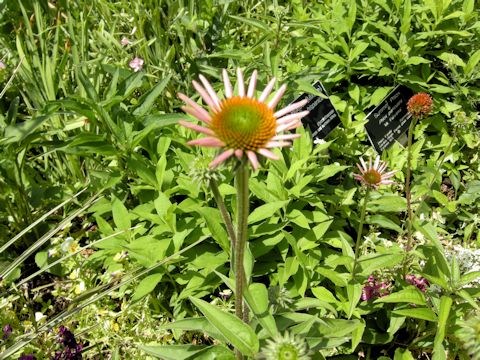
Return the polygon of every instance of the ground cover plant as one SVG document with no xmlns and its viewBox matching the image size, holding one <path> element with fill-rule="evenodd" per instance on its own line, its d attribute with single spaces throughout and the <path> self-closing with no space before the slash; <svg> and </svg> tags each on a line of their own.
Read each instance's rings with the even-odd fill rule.
<svg viewBox="0 0 480 360">
<path fill-rule="evenodd" d="M 0 359 L 459 359 L 479 359 L 480 323 L 480 124 L 479 119 L 480 73 L 479 12 L 473 0 L 382 1 L 336 0 L 321 2 L 235 1 L 11 1 L 0 2 L 0 108 L 0 327 Z M 408 131 L 380 155 L 372 148 L 365 130 L 368 114 L 399 84 L 413 90 L 407 109 L 412 117 Z M 325 139 L 315 139 L 299 120 L 307 114 L 303 102 L 291 105 L 300 94 L 319 94 L 312 84 L 321 81 L 342 121 Z"/>
</svg>

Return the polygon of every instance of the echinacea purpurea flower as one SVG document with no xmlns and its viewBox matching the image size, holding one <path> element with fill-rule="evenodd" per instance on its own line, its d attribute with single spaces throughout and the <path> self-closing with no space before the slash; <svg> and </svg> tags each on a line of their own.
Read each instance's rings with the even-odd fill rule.
<svg viewBox="0 0 480 360">
<path fill-rule="evenodd" d="M 410 98 L 407 104 L 407 109 L 410 114 L 416 118 L 420 118 L 428 116 L 431 112 L 433 108 L 433 101 L 430 95 L 423 93 L 417 93 Z"/>
<path fill-rule="evenodd" d="M 374 189 L 377 189 L 379 185 L 387 185 L 394 184 L 393 180 L 389 180 L 397 171 L 397 170 L 385 172 L 387 166 L 387 162 L 380 161 L 380 157 L 378 155 L 372 165 L 372 158 L 369 159 L 368 166 L 361 156 L 360 159 L 360 164 L 356 163 L 360 171 L 360 174 L 353 174 L 354 178 L 359 181 L 363 184 Z"/>
<path fill-rule="evenodd" d="M 223 70 L 224 93 L 225 97 L 221 99 L 208 81 L 203 75 L 199 76 L 201 84 L 196 81 L 192 82 L 195 89 L 200 95 L 209 110 L 207 110 L 185 95 L 179 92 L 178 97 L 187 104 L 181 109 L 206 125 L 202 126 L 185 121 L 179 121 L 180 125 L 206 135 L 206 137 L 189 141 L 187 145 L 196 145 L 215 148 L 220 148 L 224 150 L 208 165 L 212 168 L 222 163 L 234 155 L 239 159 L 247 157 L 255 170 L 259 167 L 258 154 L 273 160 L 278 160 L 278 156 L 271 152 L 271 148 L 290 146 L 289 140 L 297 139 L 301 134 L 282 133 L 301 126 L 301 118 L 307 115 L 309 111 L 292 112 L 304 106 L 307 101 L 303 100 L 289 105 L 275 112 L 275 108 L 286 91 L 286 85 L 282 85 L 267 103 L 267 99 L 272 91 L 275 81 L 275 77 L 269 82 L 258 98 L 255 95 L 257 76 L 257 70 L 253 72 L 246 90 L 241 69 L 237 69 L 237 92 L 235 96 L 227 71 Z"/>
</svg>

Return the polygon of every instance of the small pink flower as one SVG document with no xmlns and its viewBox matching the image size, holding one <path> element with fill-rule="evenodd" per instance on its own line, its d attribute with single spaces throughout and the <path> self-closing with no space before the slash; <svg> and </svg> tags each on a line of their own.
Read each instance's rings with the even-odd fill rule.
<svg viewBox="0 0 480 360">
<path fill-rule="evenodd" d="M 129 67 L 135 71 L 133 72 L 137 72 L 139 71 L 143 68 L 144 60 L 138 57 L 136 57 L 129 62 Z"/>
<path fill-rule="evenodd" d="M 374 299 L 388 295 L 389 293 L 390 284 L 388 284 L 384 281 L 380 282 L 375 279 L 373 275 L 370 275 L 367 281 L 362 290 L 361 298 L 364 302 L 373 299 Z"/>
<path fill-rule="evenodd" d="M 372 166 L 372 160 L 370 157 L 368 167 L 365 161 L 360 156 L 361 165 L 357 164 L 361 174 L 353 174 L 354 178 L 359 181 L 363 184 L 374 189 L 377 189 L 379 185 L 385 185 L 394 184 L 394 182 L 388 179 L 392 177 L 398 170 L 391 171 L 389 172 L 385 172 L 387 166 L 387 162 L 380 161 L 380 157 L 377 156 Z"/>
<path fill-rule="evenodd" d="M 405 276 L 405 278 L 406 282 L 410 284 L 415 286 L 423 292 L 426 292 L 427 288 L 430 284 L 429 284 L 428 280 L 422 277 L 418 277 L 412 274 L 409 274 Z"/>
<path fill-rule="evenodd" d="M 121 42 L 120 40 L 120 44 L 123 46 L 126 46 L 131 44 L 131 41 L 126 37 L 122 37 Z"/>
<path fill-rule="evenodd" d="M 6 69 L 7 66 L 6 65 L 4 62 L 0 61 L 0 70 L 2 70 Z"/>
</svg>

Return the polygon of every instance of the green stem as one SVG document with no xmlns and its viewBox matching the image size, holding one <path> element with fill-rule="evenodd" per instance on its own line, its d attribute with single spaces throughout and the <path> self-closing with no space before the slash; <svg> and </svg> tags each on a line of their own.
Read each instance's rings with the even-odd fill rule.
<svg viewBox="0 0 480 360">
<path fill-rule="evenodd" d="M 237 170 L 236 176 L 237 198 L 237 232 L 235 248 L 235 313 L 238 318 L 243 320 L 243 292 L 246 285 L 246 279 L 244 267 L 244 256 L 248 232 L 247 221 L 248 223 L 249 205 L 249 186 L 248 188 L 249 173 L 248 162 L 243 159 Z M 243 357 L 239 351 L 236 351 L 237 359 L 242 359 Z"/>
<path fill-rule="evenodd" d="M 216 202 L 219 209 L 227 230 L 229 236 L 231 241 L 231 251 L 233 254 L 234 250 L 236 241 L 236 236 L 234 228 L 231 219 L 219 190 L 218 186 L 215 180 L 211 179 L 209 183 L 213 193 Z"/>
<path fill-rule="evenodd" d="M 370 192 L 370 187 L 367 187 L 361 212 L 360 220 L 357 232 L 357 237 L 355 247 L 354 259 L 354 263 L 352 269 L 351 276 L 352 280 L 354 279 L 356 271 L 356 269 L 358 261 L 360 244 L 362 236 L 363 231 L 363 227 L 366 213 L 366 209 Z"/>
<path fill-rule="evenodd" d="M 412 153 L 411 149 L 412 145 L 413 131 L 416 123 L 416 119 L 417 118 L 413 117 L 409 127 L 408 135 L 407 152 L 407 164 L 405 185 L 405 189 L 407 205 L 407 245 L 406 249 L 408 253 L 412 247 L 412 236 L 413 214 L 411 204 L 411 171 Z"/>
<path fill-rule="evenodd" d="M 403 266 L 403 275 L 405 276 L 407 273 L 409 260 L 410 256 L 409 255 L 413 245 L 412 231 L 413 221 L 413 215 L 411 203 L 411 171 L 412 153 L 411 149 L 413 140 L 413 132 L 417 121 L 417 117 L 412 117 L 408 132 L 407 153 L 407 164 L 405 186 L 405 190 L 407 206 L 407 238 L 406 253 Z"/>
</svg>

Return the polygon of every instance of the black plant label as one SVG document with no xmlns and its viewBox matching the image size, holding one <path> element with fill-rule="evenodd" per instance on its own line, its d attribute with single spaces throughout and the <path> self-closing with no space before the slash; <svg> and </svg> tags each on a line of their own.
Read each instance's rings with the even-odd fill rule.
<svg viewBox="0 0 480 360">
<path fill-rule="evenodd" d="M 318 96 L 313 94 L 305 93 L 299 96 L 294 102 L 298 102 L 304 99 L 308 100 L 307 104 L 302 108 L 298 110 L 298 112 L 308 110 L 309 114 L 302 118 L 302 123 L 310 129 L 314 139 L 323 139 L 336 127 L 341 123 L 340 118 L 332 103 L 328 97 L 327 92 L 319 80 L 312 85 L 312 86 L 324 96 Z"/>
<path fill-rule="evenodd" d="M 371 112 L 367 114 L 366 118 L 368 122 L 365 126 L 370 141 L 379 154 L 384 150 L 389 148 L 401 135 L 407 131 L 411 121 L 411 115 L 407 110 L 407 103 L 413 94 L 412 90 L 407 87 L 402 85 L 398 85 L 385 97 L 379 105 L 374 108 Z"/>
</svg>

